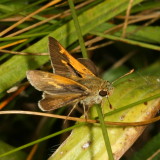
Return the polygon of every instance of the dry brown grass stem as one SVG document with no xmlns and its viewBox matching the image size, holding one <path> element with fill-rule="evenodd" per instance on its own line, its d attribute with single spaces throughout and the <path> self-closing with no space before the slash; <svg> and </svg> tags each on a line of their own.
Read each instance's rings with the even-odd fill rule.
<svg viewBox="0 0 160 160">
<path fill-rule="evenodd" d="M 65 116 L 53 114 L 47 113 L 36 112 L 30 111 L 24 111 L 14 110 L 12 111 L 0 111 L 0 115 L 5 114 L 23 114 L 27 115 L 42 116 L 46 117 L 57 118 L 67 120 L 65 119 L 69 120 L 81 122 L 94 123 L 99 123 L 99 121 L 97 120 L 87 119 L 87 120 L 82 118 L 72 117 Z M 107 125 L 122 126 L 141 126 L 150 124 L 160 120 L 160 116 L 153 118 L 147 121 L 137 122 L 115 122 L 105 121 L 106 126 Z"/>
<path fill-rule="evenodd" d="M 19 21 L 14 24 L 1 32 L 0 35 L 1 36 L 5 35 L 7 33 L 16 27 L 20 24 L 21 24 L 28 19 L 33 16 L 47 8 L 60 2 L 62 0 L 56 0 L 52 1 L 43 6 L 30 14 L 23 18 Z"/>
<path fill-rule="evenodd" d="M 130 13 L 132 6 L 133 0 L 130 0 L 128 6 L 127 11 L 126 9 L 126 14 L 124 23 L 122 31 L 122 38 L 125 38 L 127 25 L 128 25 L 128 21 L 129 19 Z"/>
</svg>

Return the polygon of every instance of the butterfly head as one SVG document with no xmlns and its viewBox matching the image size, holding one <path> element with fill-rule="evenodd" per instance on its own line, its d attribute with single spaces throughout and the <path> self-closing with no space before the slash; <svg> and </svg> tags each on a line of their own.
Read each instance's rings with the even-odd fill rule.
<svg viewBox="0 0 160 160">
<path fill-rule="evenodd" d="M 110 82 L 100 79 L 99 78 L 95 86 L 92 82 L 90 87 L 91 91 L 90 95 L 89 95 L 82 100 L 81 99 L 81 103 L 85 104 L 86 105 L 90 105 L 90 106 L 94 104 L 100 104 L 103 98 L 103 97 L 107 97 L 107 98 L 112 94 L 113 90 L 112 84 Z"/>
<path fill-rule="evenodd" d="M 99 90 L 99 96 L 104 97 L 108 97 L 113 93 L 113 89 L 114 89 L 112 85 L 109 81 L 104 81 L 101 86 Z"/>
</svg>

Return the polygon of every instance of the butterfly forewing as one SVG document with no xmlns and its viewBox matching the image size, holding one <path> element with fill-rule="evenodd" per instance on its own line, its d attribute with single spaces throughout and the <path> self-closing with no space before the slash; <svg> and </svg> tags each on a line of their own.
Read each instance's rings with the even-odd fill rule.
<svg viewBox="0 0 160 160">
<path fill-rule="evenodd" d="M 98 72 L 96 67 L 94 63 L 89 59 L 83 58 L 78 58 L 77 60 L 86 67 L 96 76 L 98 76 Z"/>
<path fill-rule="evenodd" d="M 54 69 L 54 73 L 65 77 L 71 78 L 76 76 L 84 78 L 86 78 L 90 76 L 96 76 L 93 73 L 77 60 L 70 55 L 62 46 L 58 41 L 51 37 L 49 37 L 49 50 L 52 64 Z"/>
<path fill-rule="evenodd" d="M 31 70 L 27 72 L 27 77 L 29 81 L 36 89 L 40 91 L 44 91 L 45 93 L 52 94 L 74 94 L 76 93 L 84 95 L 89 93 L 88 88 L 68 78 L 53 74 L 53 73 L 46 72 L 35 70 Z"/>
</svg>

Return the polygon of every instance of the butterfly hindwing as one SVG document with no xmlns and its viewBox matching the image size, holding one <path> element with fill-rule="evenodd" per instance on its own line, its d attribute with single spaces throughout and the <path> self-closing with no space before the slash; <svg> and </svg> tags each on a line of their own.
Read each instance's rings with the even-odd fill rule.
<svg viewBox="0 0 160 160">
<path fill-rule="evenodd" d="M 44 93 L 43 92 L 42 101 L 41 99 L 38 103 L 39 108 L 44 111 L 54 110 L 62 107 L 66 105 L 74 103 L 78 101 L 82 98 L 86 96 L 82 96 L 81 94 L 73 94 L 75 95 L 71 94 L 72 95 L 68 94 L 65 94 L 60 96 L 58 95 L 51 95 Z"/>
</svg>

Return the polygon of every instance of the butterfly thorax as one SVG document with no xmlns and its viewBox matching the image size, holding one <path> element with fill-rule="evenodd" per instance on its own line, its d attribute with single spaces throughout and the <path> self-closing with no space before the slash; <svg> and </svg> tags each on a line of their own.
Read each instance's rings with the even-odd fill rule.
<svg viewBox="0 0 160 160">
<path fill-rule="evenodd" d="M 87 79 L 83 79 L 79 82 L 88 88 L 88 96 L 87 96 L 79 102 L 85 105 L 90 105 L 97 104 L 101 103 L 103 97 L 107 97 L 112 94 L 113 88 L 110 82 L 99 78 L 97 77 L 91 77 Z"/>
</svg>

